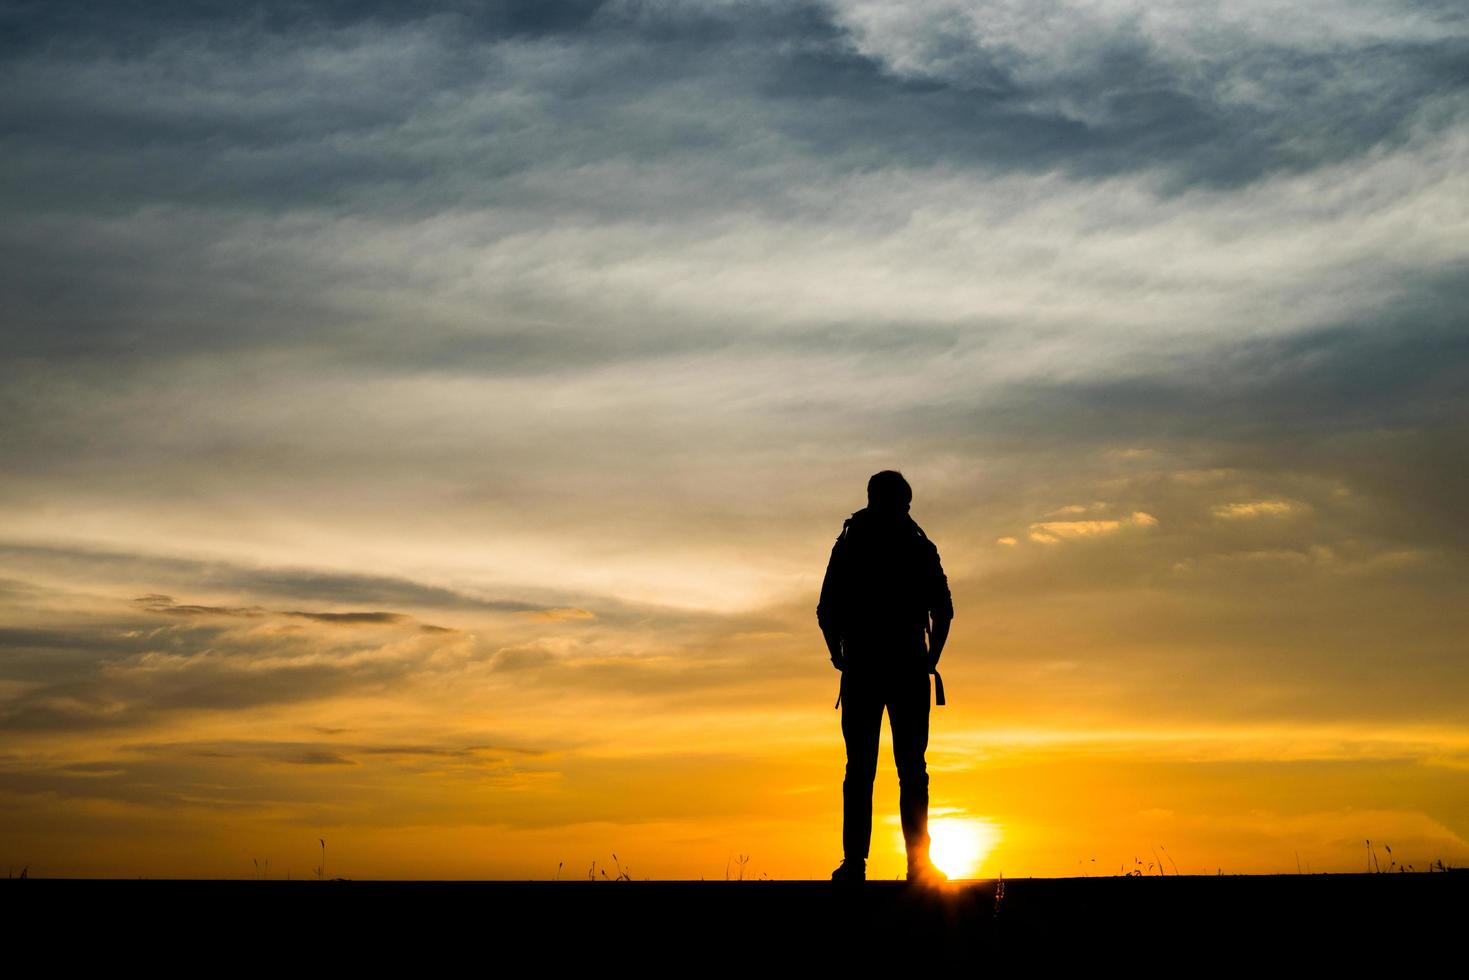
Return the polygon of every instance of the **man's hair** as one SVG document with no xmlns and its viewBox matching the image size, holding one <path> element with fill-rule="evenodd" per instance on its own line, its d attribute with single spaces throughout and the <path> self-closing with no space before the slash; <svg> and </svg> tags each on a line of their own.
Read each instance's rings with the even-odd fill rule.
<svg viewBox="0 0 1469 980">
<path fill-rule="evenodd" d="M 870 507 L 887 508 L 902 510 L 911 505 L 912 495 L 911 487 L 901 473 L 895 470 L 884 470 L 873 475 L 869 480 L 867 486 L 868 503 Z"/>
</svg>

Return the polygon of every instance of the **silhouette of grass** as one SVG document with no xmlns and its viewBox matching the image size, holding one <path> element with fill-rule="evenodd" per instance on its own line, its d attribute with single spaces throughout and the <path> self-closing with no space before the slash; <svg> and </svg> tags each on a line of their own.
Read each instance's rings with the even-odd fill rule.
<svg viewBox="0 0 1469 980">
<path fill-rule="evenodd" d="M 614 852 L 610 853 L 613 866 L 610 870 L 595 859 L 590 862 L 586 876 L 587 881 L 634 881 L 631 866 L 622 864 L 619 856 Z M 752 858 L 750 854 L 730 855 L 727 858 L 724 881 L 743 881 L 748 880 L 773 881 L 769 872 L 762 872 L 758 878 L 752 877 L 749 867 Z M 566 863 L 563 859 L 558 864 L 553 876 L 552 881 L 560 881 Z M 702 875 L 700 881 L 706 880 Z M 644 881 L 651 880 L 645 877 Z"/>
<path fill-rule="evenodd" d="M 618 856 L 615 852 L 611 854 L 614 864 L 615 875 L 609 876 L 605 866 L 599 869 L 596 860 L 591 861 L 587 874 L 587 881 L 597 881 L 599 873 L 602 880 L 615 881 L 632 881 L 630 867 L 623 867 Z M 560 875 L 565 862 L 561 861 L 558 865 L 554 880 L 560 880 Z"/>
</svg>

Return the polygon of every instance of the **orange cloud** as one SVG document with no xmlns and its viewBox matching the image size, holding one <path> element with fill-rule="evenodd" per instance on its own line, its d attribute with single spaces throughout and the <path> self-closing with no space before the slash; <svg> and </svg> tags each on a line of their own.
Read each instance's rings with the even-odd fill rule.
<svg viewBox="0 0 1469 980">
<path fill-rule="evenodd" d="M 1111 519 L 1037 522 L 1030 525 L 1029 539 L 1044 544 L 1055 544 L 1064 539 L 1075 539 L 1097 537 L 1115 533 L 1128 524 L 1140 526 L 1155 526 L 1159 523 L 1153 515 L 1138 510 L 1125 520 Z"/>
<path fill-rule="evenodd" d="M 1224 519 L 1245 519 L 1263 516 L 1279 516 L 1303 510 L 1302 506 L 1286 500 L 1261 500 L 1248 502 L 1239 502 L 1217 505 L 1211 509 L 1215 516 Z"/>
<path fill-rule="evenodd" d="M 535 620 L 546 621 L 557 621 L 597 619 L 596 614 L 583 608 L 575 607 L 559 607 L 528 611 L 523 614 Z"/>
</svg>

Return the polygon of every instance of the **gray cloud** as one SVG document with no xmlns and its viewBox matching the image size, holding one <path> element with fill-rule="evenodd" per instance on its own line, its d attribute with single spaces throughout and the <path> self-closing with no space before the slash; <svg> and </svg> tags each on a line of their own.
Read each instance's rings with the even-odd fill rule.
<svg viewBox="0 0 1469 980">
<path fill-rule="evenodd" d="M 1469 266 L 1461 265 L 1418 276 L 1406 298 L 1390 307 L 1296 334 L 1219 341 L 1205 347 L 1201 356 L 1180 360 L 1170 372 L 1065 384 L 1018 386 L 1014 396 L 1026 399 L 1025 411 L 1014 413 L 1030 434 L 1059 430 L 1063 419 L 1087 419 L 1087 429 L 1067 435 L 1113 439 L 1146 438 L 1157 435 L 1247 442 L 1312 439 L 1325 435 L 1379 427 L 1396 430 L 1460 423 L 1469 401 L 1469 339 L 1463 330 L 1463 306 L 1469 299 Z"/>
<path fill-rule="evenodd" d="M 493 746 L 406 746 L 277 740 L 236 740 L 183 740 L 160 743 L 137 741 L 116 745 L 103 760 L 54 764 L 39 759 L 0 759 L 0 791 L 66 800 L 116 800 L 153 806 L 186 806 L 231 811 L 249 811 L 285 807 L 307 811 L 332 804 L 331 790 L 304 784 L 293 769 L 323 767 L 367 770 L 362 779 L 370 779 L 386 766 L 447 770 L 472 767 L 484 780 L 521 771 L 540 771 L 550 750 Z"/>
<path fill-rule="evenodd" d="M 1037 48 L 1026 35 L 970 38 L 936 18 L 870 39 L 838 5 L 536 5 L 544 13 L 479 14 L 466 6 L 286 5 L 244 11 L 42 10 L 28 4 L 11 12 L 7 107 L 0 119 L 10 196 L 3 250 L 18 356 L 113 359 L 280 346 L 311 357 L 303 331 L 349 359 L 529 368 L 776 339 L 739 330 L 694 331 L 641 310 L 638 329 L 591 330 L 541 269 L 506 269 L 492 331 L 471 327 L 459 312 L 430 311 L 435 330 L 406 332 L 363 326 L 365 282 L 423 291 L 451 285 L 457 260 L 441 266 L 393 246 L 377 257 L 370 243 L 387 229 L 453 213 L 485 216 L 463 232 L 479 248 L 571 228 L 661 227 L 671 248 L 733 222 L 828 224 L 860 205 L 812 192 L 839 180 L 882 173 L 1065 173 L 1082 182 L 1126 174 L 1155 175 L 1159 193 L 1239 187 L 1275 174 L 1310 172 L 1463 124 L 1467 32 L 1445 7 L 1432 31 L 1347 34 L 1330 44 L 1267 37 L 1207 16 L 1182 50 L 1123 12 L 1096 25 L 1036 10 L 1057 38 Z M 426 228 L 409 238 L 442 256 L 444 239 Z M 910 52 L 896 61 L 881 39 L 893 33 Z M 360 244 L 344 255 L 339 236 Z"/>
<path fill-rule="evenodd" d="M 287 664 L 251 668 L 242 656 L 234 660 L 202 654 L 173 661 L 161 670 L 155 657 L 114 665 L 104 672 L 93 672 L 80 679 L 46 684 L 26 691 L 0 707 L 0 727 L 13 732 L 80 731 L 136 727 L 157 721 L 168 712 L 187 710 L 241 711 L 268 705 L 310 701 L 381 684 L 403 674 L 402 666 L 339 666 L 328 663 Z"/>
<path fill-rule="evenodd" d="M 514 190 L 535 193 L 536 175 L 605 158 L 724 160 L 730 175 L 785 157 L 840 170 L 936 164 L 1067 170 L 1090 176 L 1164 165 L 1183 182 L 1238 184 L 1278 169 L 1310 168 L 1404 138 L 1419 118 L 1464 95 L 1465 26 L 1450 6 L 1441 8 L 1429 31 L 1343 34 L 1324 44 L 1298 37 L 1276 40 L 1200 10 L 1198 31 L 1177 38 L 1151 30 L 1125 10 L 1086 17 L 1062 3 L 1028 12 L 1055 35 L 1046 46 L 1033 44 L 1027 26 L 1013 23 L 972 36 L 937 17 L 868 33 L 842 4 L 488 4 L 489 15 L 469 5 L 291 5 L 185 14 L 144 9 L 12 11 L 8 58 L 13 93 L 3 120 L 13 169 L 37 177 L 60 150 L 86 153 L 98 167 L 50 170 L 45 200 L 55 203 L 135 200 L 234 205 L 359 207 L 366 192 L 391 208 L 495 200 Z M 1383 14 L 1413 9 L 1384 2 Z"/>
<path fill-rule="evenodd" d="M 443 611 L 499 617 L 470 630 L 425 624 L 405 613 L 382 611 L 275 611 L 263 606 L 217 606 L 178 602 L 174 595 L 154 592 L 84 615 L 47 613 L 46 606 L 78 600 L 66 590 L 31 589 L 40 606 L 0 606 L 0 616 L 36 624 L 0 628 L 0 681 L 18 685 L 0 700 L 0 729 L 34 733 L 141 728 L 180 712 L 246 713 L 265 707 L 322 701 L 343 695 L 402 690 L 419 683 L 463 682 L 487 672 L 515 674 L 521 684 L 550 691 L 560 686 L 672 692 L 678 688 L 709 688 L 738 678 L 775 676 L 793 669 L 789 662 L 772 673 L 741 655 L 732 660 L 717 638 L 730 627 L 768 628 L 768 615 L 730 617 L 607 601 L 608 613 L 594 616 L 576 607 L 482 600 L 401 580 L 236 568 L 227 564 L 102 552 L 12 546 L 3 551 L 8 562 L 77 581 L 109 578 L 123 569 L 140 580 L 171 585 L 187 580 L 248 595 L 291 594 L 298 600 L 318 588 L 313 598 L 340 601 L 377 588 Z M 670 672 L 661 657 L 647 662 L 640 647 L 640 636 L 655 636 L 683 662 Z M 544 632 L 551 628 L 560 639 L 559 653 L 544 645 Z M 586 637 L 568 649 L 564 641 L 579 634 Z"/>
<path fill-rule="evenodd" d="M 0 542 L 0 556 L 13 567 L 32 568 L 44 575 L 80 579 L 99 576 L 129 581 L 186 584 L 202 589 L 216 589 L 277 599 L 286 598 L 345 604 L 366 603 L 399 604 L 420 608 L 511 613 L 549 613 L 568 605 L 566 593 L 551 602 L 479 597 L 402 578 L 320 571 L 308 568 L 275 568 L 96 549 L 70 548 Z M 153 592 L 135 601 L 147 611 L 165 612 L 182 608 L 192 613 L 210 612 L 227 616 L 267 612 L 259 607 L 217 607 L 176 604 L 173 596 Z M 342 621 L 342 617 L 390 617 L 402 614 L 386 612 L 293 612 L 287 614 L 316 619 L 321 622 Z"/>
<path fill-rule="evenodd" d="M 285 615 L 312 620 L 320 623 L 344 625 L 397 625 L 410 621 L 411 617 L 398 613 L 374 611 L 367 612 L 324 613 L 316 612 L 288 611 Z"/>
</svg>

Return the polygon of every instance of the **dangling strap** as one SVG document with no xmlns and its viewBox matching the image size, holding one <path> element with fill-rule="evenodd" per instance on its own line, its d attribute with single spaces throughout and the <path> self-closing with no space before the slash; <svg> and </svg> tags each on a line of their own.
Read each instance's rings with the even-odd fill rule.
<svg viewBox="0 0 1469 980">
<path fill-rule="evenodd" d="M 842 694 L 844 687 L 845 673 L 844 670 L 841 674 L 841 679 L 839 683 L 839 692 L 838 697 L 834 705 L 834 709 L 839 708 L 842 700 Z"/>
</svg>

